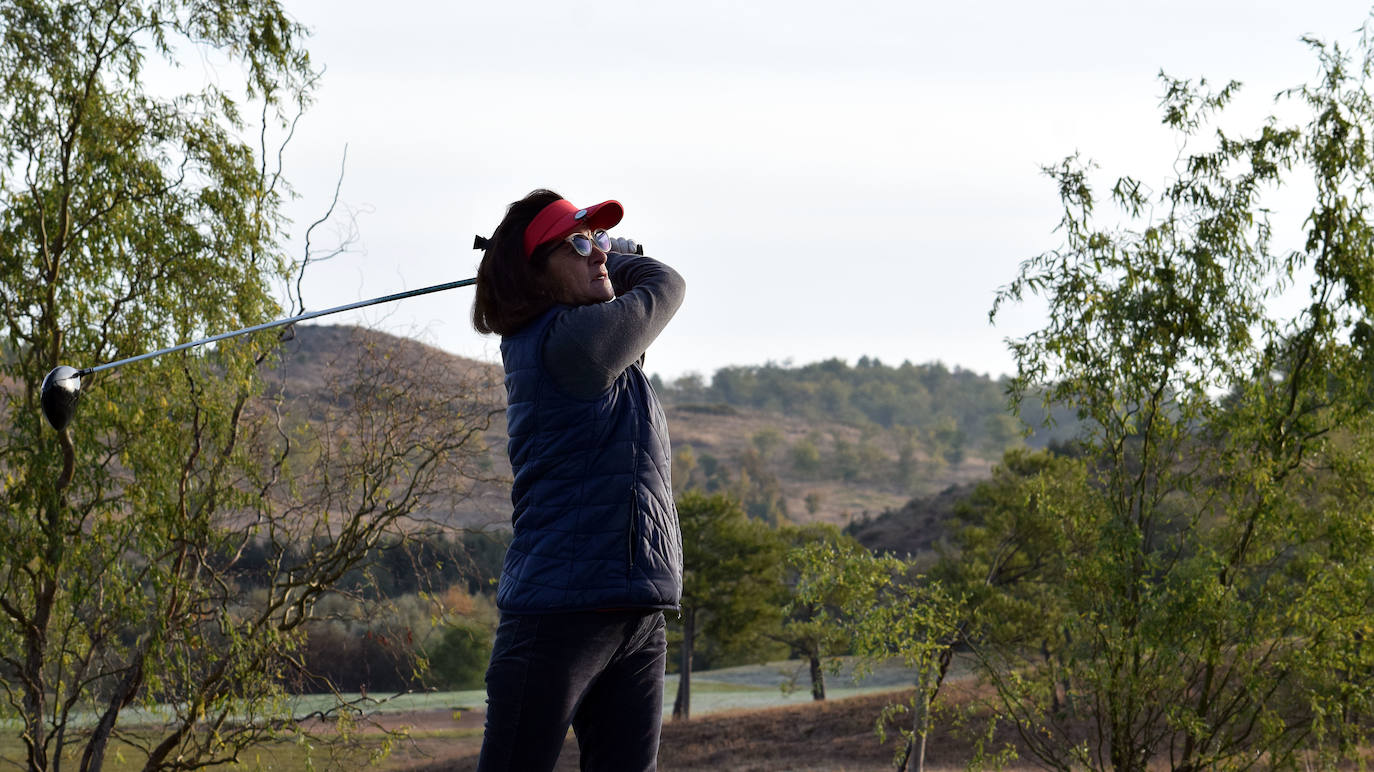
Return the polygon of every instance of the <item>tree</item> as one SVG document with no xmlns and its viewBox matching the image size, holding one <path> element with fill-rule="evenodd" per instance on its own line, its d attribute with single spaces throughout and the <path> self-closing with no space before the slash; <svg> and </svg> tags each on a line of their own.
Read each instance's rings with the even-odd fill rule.
<svg viewBox="0 0 1374 772">
<path fill-rule="evenodd" d="M 909 428 L 899 428 L 896 432 L 898 447 L 898 458 L 894 469 L 893 482 L 900 490 L 910 493 L 915 491 L 920 482 L 919 472 L 920 468 L 917 456 L 919 448 L 916 432 Z"/>
<path fill-rule="evenodd" d="M 439 688 L 454 689 L 470 689 L 481 688 L 485 671 L 492 651 L 491 631 L 481 626 L 468 622 L 461 622 L 448 626 L 441 639 L 429 654 L 432 670 L 437 677 Z"/>
<path fill-rule="evenodd" d="M 822 457 L 817 441 L 813 436 L 809 435 L 797 441 L 791 448 L 789 452 L 792 465 L 797 473 L 808 479 L 814 479 L 822 469 Z"/>
<path fill-rule="evenodd" d="M 787 606 L 778 639 L 807 661 L 813 701 L 823 701 L 826 697 L 825 676 L 826 660 L 849 652 L 851 645 L 851 636 L 845 626 L 835 623 L 851 600 L 851 587 L 841 583 L 829 584 L 809 590 L 804 598 L 798 588 L 806 572 L 821 573 L 828 567 L 806 564 L 807 559 L 819 554 L 849 556 L 867 553 L 863 547 L 832 524 L 815 523 L 803 526 L 785 528 L 778 535 L 788 546 L 786 558 L 788 568 L 793 575 L 790 582 L 793 592 Z M 824 553 L 816 552 L 814 545 L 828 545 Z"/>
<path fill-rule="evenodd" d="M 1078 458 L 1020 449 L 1008 451 L 989 479 L 982 482 L 955 505 L 951 521 L 958 524 L 949 537 L 949 544 L 937 546 L 939 557 L 929 574 L 964 599 L 964 614 L 959 623 L 960 640 L 994 676 L 1013 671 L 1032 653 L 1038 654 L 1048 691 L 1049 711 L 1053 716 L 1064 710 L 1068 690 L 1059 677 L 1067 656 L 1065 618 L 1070 612 L 1067 593 L 1071 564 L 1087 558 L 1102 524 L 1095 516 L 1101 511 L 1093 506 L 1087 466 Z"/>
<path fill-rule="evenodd" d="M 0 463 L 6 537 L 0 549 L 0 710 L 19 725 L 28 770 L 47 770 L 74 756 L 81 770 L 99 769 L 116 739 L 148 769 L 186 769 L 223 762 L 290 723 L 280 700 L 284 683 L 301 669 L 302 634 L 318 600 L 383 537 L 442 498 L 464 493 L 488 414 L 471 375 L 360 344 L 335 383 L 334 401 L 303 407 L 262 394 L 276 336 L 248 337 L 87 377 L 75 422 L 59 433 L 44 425 L 38 409 L 40 381 L 58 363 L 96 364 L 278 316 L 272 287 L 298 268 L 280 252 L 280 201 L 289 193 L 275 160 L 316 79 L 302 45 L 304 30 L 275 2 L 25 1 L 0 4 L 0 306 L 5 354 L 0 361 Z M 145 74 L 179 56 L 196 58 L 196 69 L 225 64 L 198 92 L 166 93 L 148 86 Z M 232 572 L 240 557 L 252 553 L 266 589 L 246 590 Z M 160 722 L 130 732 L 122 721 L 131 707 L 157 707 Z"/>
<path fill-rule="evenodd" d="M 762 461 L 770 461 L 774 451 L 782 444 L 783 436 L 780 430 L 773 426 L 767 426 L 752 434 L 751 441 L 760 455 Z"/>
<path fill-rule="evenodd" d="M 1196 147 L 1238 89 L 1164 78 L 1164 115 L 1182 147 L 1173 176 L 1156 193 L 1135 178 L 1119 178 L 1110 191 L 1123 223 L 1099 223 L 1091 166 L 1073 156 L 1050 170 L 1063 202 L 1062 246 L 1026 262 L 998 298 L 998 306 L 1034 292 L 1048 301 L 1048 325 L 1011 345 L 1018 364 L 1015 394 L 1043 388 L 1049 403 L 1075 408 L 1084 422 L 1091 509 L 1082 517 L 1098 524 L 1086 554 L 1066 564 L 1064 632 L 1055 647 L 1064 667 L 1053 670 L 1030 658 L 989 667 L 1004 707 L 1039 760 L 1052 768 L 1143 770 L 1164 753 L 1172 769 L 1245 768 L 1261 758 L 1271 767 L 1299 767 L 1308 751 L 1348 755 L 1366 736 L 1374 685 L 1365 638 L 1374 603 L 1373 516 L 1364 490 L 1374 364 L 1369 277 L 1374 274 L 1374 230 L 1366 218 L 1374 184 L 1374 107 L 1365 88 L 1371 73 L 1370 48 L 1364 44 L 1354 58 L 1340 48 L 1309 41 L 1322 66 L 1318 82 L 1282 95 L 1311 115 L 1303 126 L 1270 119 L 1248 137 L 1216 130 L 1213 144 Z M 1266 194 L 1299 172 L 1311 173 L 1314 197 L 1306 213 L 1289 213 L 1306 235 L 1298 248 L 1277 249 Z M 1274 300 L 1294 282 L 1306 282 L 1306 306 L 1286 317 Z M 1067 701 L 1055 712 L 1049 698 L 1058 683 L 1067 685 Z"/>
<path fill-rule="evenodd" d="M 671 463 L 672 465 L 671 474 L 673 481 L 674 492 L 677 496 L 690 487 L 693 474 L 697 467 L 697 460 L 691 445 L 685 444 L 674 450 Z"/>
<path fill-rule="evenodd" d="M 730 487 L 730 493 L 743 505 L 749 517 L 774 525 L 787 518 L 786 500 L 780 480 L 767 461 L 767 455 L 755 448 L 746 447 L 736 454 L 734 467 L 739 475 Z"/>
<path fill-rule="evenodd" d="M 766 524 L 749 518 L 738 501 L 724 494 L 709 495 L 689 490 L 677 503 L 683 538 L 684 580 L 681 618 L 682 634 L 679 661 L 679 684 L 672 717 L 689 720 L 691 675 L 699 638 L 707 640 L 720 656 L 750 657 L 768 645 L 763 632 L 775 629 L 781 618 L 781 548 Z"/>
<path fill-rule="evenodd" d="M 888 720 L 902 713 L 911 713 L 911 725 L 900 732 L 906 741 L 896 754 L 896 766 L 904 771 L 913 762 L 916 770 L 923 769 L 926 739 L 931 726 L 931 705 L 937 696 L 950 662 L 963 609 L 961 600 L 950 596 L 940 583 L 917 574 L 913 564 L 890 555 L 875 556 L 853 541 L 814 541 L 790 553 L 789 560 L 800 570 L 792 607 L 812 609 L 810 623 L 818 628 L 840 626 L 851 640 L 854 653 L 860 657 L 860 673 L 874 664 L 895 657 L 917 672 L 916 692 L 909 703 L 889 705 L 876 722 L 882 740 Z"/>
</svg>

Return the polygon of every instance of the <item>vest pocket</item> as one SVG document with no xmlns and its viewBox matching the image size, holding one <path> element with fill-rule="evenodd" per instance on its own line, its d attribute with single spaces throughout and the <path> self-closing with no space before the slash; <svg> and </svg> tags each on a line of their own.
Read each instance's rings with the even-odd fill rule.
<svg viewBox="0 0 1374 772">
<path fill-rule="evenodd" d="M 638 528 L 639 516 L 638 497 L 632 486 L 630 493 L 629 522 L 627 532 L 627 579 L 633 571 L 635 563 L 635 554 L 638 537 Z"/>
</svg>

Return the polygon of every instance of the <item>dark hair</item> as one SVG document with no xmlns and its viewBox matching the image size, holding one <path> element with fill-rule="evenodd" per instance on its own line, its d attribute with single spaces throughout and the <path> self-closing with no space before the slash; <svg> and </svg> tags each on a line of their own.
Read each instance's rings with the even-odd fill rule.
<svg viewBox="0 0 1374 772">
<path fill-rule="evenodd" d="M 538 213 L 551 203 L 564 198 L 551 190 L 537 189 L 509 206 L 505 216 L 488 241 L 478 269 L 472 322 L 478 332 L 505 335 L 513 334 L 553 306 L 555 301 L 542 278 L 551 254 L 559 246 L 558 242 L 540 245 L 527 260 L 524 250 L 524 235 L 527 227 Z"/>
</svg>

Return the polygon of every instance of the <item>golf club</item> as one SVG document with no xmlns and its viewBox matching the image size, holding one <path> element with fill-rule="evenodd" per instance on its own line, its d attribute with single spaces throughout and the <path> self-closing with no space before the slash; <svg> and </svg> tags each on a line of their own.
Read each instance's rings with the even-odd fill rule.
<svg viewBox="0 0 1374 772">
<path fill-rule="evenodd" d="M 230 338 L 332 314 L 476 284 L 476 277 L 431 286 L 298 315 L 237 330 L 82 369 L 59 365 L 48 373 L 41 386 L 41 404 L 44 415 L 52 427 L 60 433 L 70 421 L 81 392 L 81 377 L 105 370 Z M 486 249 L 489 240 L 479 235 L 474 239 L 474 249 Z M 635 254 L 644 255 L 643 244 L 635 244 Z"/>
<path fill-rule="evenodd" d="M 41 404 L 44 415 L 51 426 L 60 433 L 70 421 L 81 392 L 81 380 L 83 376 L 226 339 L 337 313 L 471 285 L 476 282 L 475 277 L 380 297 L 298 315 L 200 339 L 91 367 L 79 369 L 64 365 L 57 366 L 46 375 L 41 387 Z"/>
</svg>

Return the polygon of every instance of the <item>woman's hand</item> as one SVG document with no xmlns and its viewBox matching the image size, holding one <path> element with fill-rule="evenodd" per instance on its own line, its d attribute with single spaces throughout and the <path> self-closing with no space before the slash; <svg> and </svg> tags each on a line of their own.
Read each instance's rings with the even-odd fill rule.
<svg viewBox="0 0 1374 772">
<path fill-rule="evenodd" d="M 634 239 L 623 237 L 617 237 L 611 236 L 612 252 L 631 255 L 636 254 L 642 254 L 642 247 Z"/>
</svg>

